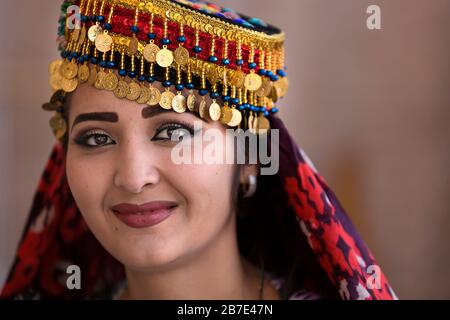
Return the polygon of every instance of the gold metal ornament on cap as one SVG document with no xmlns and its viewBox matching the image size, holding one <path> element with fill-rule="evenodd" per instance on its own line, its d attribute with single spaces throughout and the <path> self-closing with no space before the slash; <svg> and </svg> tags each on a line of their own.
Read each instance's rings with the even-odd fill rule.
<svg viewBox="0 0 450 320">
<path fill-rule="evenodd" d="M 241 112 L 240 112 L 234 108 L 232 108 L 232 118 L 227 124 L 232 127 L 238 126 L 241 122 L 242 120 L 242 116 Z"/>
<path fill-rule="evenodd" d="M 78 84 L 78 80 L 76 79 L 70 79 L 62 78 L 61 81 L 61 85 L 62 89 L 66 92 L 72 92 L 77 88 Z"/>
<path fill-rule="evenodd" d="M 168 110 L 172 109 L 172 101 L 175 97 L 175 94 L 169 91 L 164 91 L 166 92 L 162 93 L 161 98 L 159 103 L 162 108 Z"/>
<path fill-rule="evenodd" d="M 134 35 L 132 39 L 131 37 L 128 47 L 128 53 L 131 55 L 135 55 L 137 53 L 139 44 L 139 42 L 138 40 Z"/>
<path fill-rule="evenodd" d="M 163 67 L 167 67 L 171 66 L 174 60 L 174 57 L 172 51 L 168 50 L 167 48 L 163 48 L 157 53 L 156 57 L 156 61 L 159 66 Z"/>
<path fill-rule="evenodd" d="M 49 70 L 49 75 L 53 75 L 60 72 L 60 68 L 63 63 L 63 60 L 59 59 L 57 60 L 52 61 L 49 65 L 48 72 Z"/>
<path fill-rule="evenodd" d="M 232 72 L 230 80 L 230 83 L 237 88 L 241 88 L 244 86 L 245 78 L 245 74 L 241 70 L 237 70 Z"/>
<path fill-rule="evenodd" d="M 222 107 L 220 120 L 222 124 L 227 124 L 232 120 L 233 114 L 232 109 L 227 105 L 226 105 Z"/>
<path fill-rule="evenodd" d="M 104 89 L 108 90 L 109 91 L 113 91 L 115 90 L 117 86 L 119 81 L 117 77 L 113 72 L 109 72 L 104 76 L 103 81 L 102 79 Z"/>
<path fill-rule="evenodd" d="M 91 40 L 89 41 L 95 42 L 96 37 L 103 31 L 100 25 L 97 22 L 97 24 L 90 27 L 88 31 L 88 38 Z"/>
<path fill-rule="evenodd" d="M 70 62 L 66 60 L 61 64 L 60 68 L 60 72 L 63 77 L 67 79 L 72 79 L 76 77 L 78 73 L 78 65 L 74 62 L 72 61 Z"/>
<path fill-rule="evenodd" d="M 134 81 L 133 81 L 128 84 L 128 92 L 126 98 L 130 100 L 134 101 L 138 99 L 141 93 L 141 86 L 137 83 Z"/>
<path fill-rule="evenodd" d="M 100 89 L 104 89 L 103 82 L 104 78 L 106 77 L 106 73 L 102 70 L 97 73 L 96 79 L 94 84 L 95 88 Z"/>
<path fill-rule="evenodd" d="M 216 121 L 220 119 L 221 115 L 221 110 L 220 106 L 217 102 L 213 101 L 209 108 L 209 117 L 214 121 Z"/>
<path fill-rule="evenodd" d="M 189 51 L 185 48 L 183 46 L 179 46 L 174 52 L 174 59 L 177 64 L 181 66 L 186 65 L 189 61 Z"/>
<path fill-rule="evenodd" d="M 205 119 L 207 112 L 207 104 L 205 99 L 204 98 L 200 101 L 199 108 L 199 114 L 202 119 Z"/>
<path fill-rule="evenodd" d="M 90 71 L 89 67 L 85 64 L 84 64 L 80 66 L 78 70 L 78 80 L 82 83 L 88 81 L 90 75 Z"/>
<path fill-rule="evenodd" d="M 247 90 L 251 91 L 255 91 L 259 89 L 260 88 L 262 84 L 262 80 L 260 76 L 257 74 L 253 72 L 247 75 L 246 76 L 244 82 L 244 86 Z"/>
<path fill-rule="evenodd" d="M 255 94 L 259 97 L 267 97 L 270 93 L 272 89 L 272 83 L 268 78 L 264 78 L 262 81 L 261 87 L 257 90 L 256 90 Z"/>
<path fill-rule="evenodd" d="M 95 46 L 97 49 L 99 51 L 103 53 L 110 51 L 113 43 L 113 40 L 111 36 L 109 35 L 107 30 L 103 31 L 105 32 L 99 34 L 95 39 Z"/>
<path fill-rule="evenodd" d="M 128 93 L 128 84 L 127 82 L 123 80 L 119 80 L 118 84 L 115 90 L 114 91 L 114 95 L 119 98 L 122 99 L 126 97 Z"/>
<path fill-rule="evenodd" d="M 147 103 L 148 105 L 153 106 L 158 105 L 161 99 L 161 92 L 156 88 L 152 86 L 149 89 L 150 94 Z"/>
<path fill-rule="evenodd" d="M 146 45 L 143 52 L 143 55 L 147 62 L 156 62 L 156 56 L 160 49 L 156 44 L 152 43 Z"/>
<path fill-rule="evenodd" d="M 150 98 L 150 92 L 149 88 L 144 85 L 141 85 L 141 93 L 139 97 L 136 101 L 139 104 L 146 104 L 147 102 Z"/>
<path fill-rule="evenodd" d="M 95 81 L 96 81 L 97 75 L 98 72 L 96 67 L 94 67 L 90 69 L 90 72 L 89 77 L 87 81 L 88 84 L 90 85 L 94 85 Z"/>
<path fill-rule="evenodd" d="M 67 130 L 67 124 L 65 120 L 59 112 L 56 112 L 52 117 L 49 122 L 51 128 L 54 132 L 55 135 L 57 139 L 61 139 L 65 134 Z"/>
<path fill-rule="evenodd" d="M 196 98 L 195 94 L 191 93 L 188 95 L 187 102 L 187 106 L 190 111 L 194 111 L 195 109 L 196 102 L 197 98 Z"/>
<path fill-rule="evenodd" d="M 187 105 L 186 98 L 180 93 L 175 96 L 172 101 L 172 109 L 178 113 L 182 113 L 186 111 L 187 107 Z"/>
</svg>

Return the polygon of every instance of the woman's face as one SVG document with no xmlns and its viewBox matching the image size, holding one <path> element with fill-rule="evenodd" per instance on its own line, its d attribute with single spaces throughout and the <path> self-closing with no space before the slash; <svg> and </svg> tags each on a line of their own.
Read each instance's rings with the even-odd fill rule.
<svg viewBox="0 0 450 320">
<path fill-rule="evenodd" d="M 149 270 L 180 261 L 206 246 L 219 236 L 231 222 L 237 168 L 236 164 L 174 164 L 170 153 L 177 143 L 170 140 L 172 135 L 189 132 L 183 139 L 183 144 L 192 145 L 196 139 L 201 139 L 201 133 L 190 134 L 195 121 L 202 121 L 203 131 L 215 127 L 225 138 L 225 127 L 217 121 L 204 122 L 191 112 L 179 114 L 172 111 L 152 114 L 151 110 L 163 111 L 162 107 L 151 107 L 116 98 L 113 93 L 97 89 L 83 83 L 73 94 L 70 105 L 68 143 L 66 169 L 69 184 L 76 202 L 92 232 L 107 250 L 127 267 L 138 270 Z M 169 201 L 177 205 L 165 220 L 148 227 L 131 227 L 118 218 L 112 207 L 121 203 L 142 204 L 154 201 Z M 105 113 L 102 118 L 84 117 L 84 121 L 73 122 L 83 113 Z"/>
</svg>

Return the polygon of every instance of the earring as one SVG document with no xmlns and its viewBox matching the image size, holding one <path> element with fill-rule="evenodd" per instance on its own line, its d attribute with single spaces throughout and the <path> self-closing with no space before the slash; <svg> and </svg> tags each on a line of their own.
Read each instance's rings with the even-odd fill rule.
<svg viewBox="0 0 450 320">
<path fill-rule="evenodd" d="M 244 185 L 243 192 L 243 197 L 246 198 L 253 196 L 256 191 L 257 187 L 257 179 L 255 175 L 249 175 L 249 183 Z"/>
</svg>

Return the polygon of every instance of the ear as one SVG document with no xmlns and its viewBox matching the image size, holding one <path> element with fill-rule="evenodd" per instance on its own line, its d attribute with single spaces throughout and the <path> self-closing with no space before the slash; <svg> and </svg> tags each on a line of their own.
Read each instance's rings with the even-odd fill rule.
<svg viewBox="0 0 450 320">
<path fill-rule="evenodd" d="M 240 183 L 243 184 L 248 184 L 250 174 L 251 175 L 258 176 L 259 170 L 259 164 L 246 164 L 248 165 L 243 165 L 241 166 L 240 175 Z"/>
</svg>

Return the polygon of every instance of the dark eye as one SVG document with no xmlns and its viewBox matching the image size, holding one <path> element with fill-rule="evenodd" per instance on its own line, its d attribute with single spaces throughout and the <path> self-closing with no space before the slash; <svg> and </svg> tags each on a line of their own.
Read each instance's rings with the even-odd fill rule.
<svg viewBox="0 0 450 320">
<path fill-rule="evenodd" d="M 103 133 L 89 132 L 87 132 L 76 139 L 75 142 L 80 145 L 93 148 L 111 144 L 114 142 L 109 136 Z"/>
<path fill-rule="evenodd" d="M 178 142 L 185 139 L 191 138 L 194 134 L 194 130 L 191 126 L 174 123 L 170 123 L 162 126 L 156 130 L 156 135 L 151 139 L 155 141 L 162 140 L 168 140 Z"/>
</svg>

